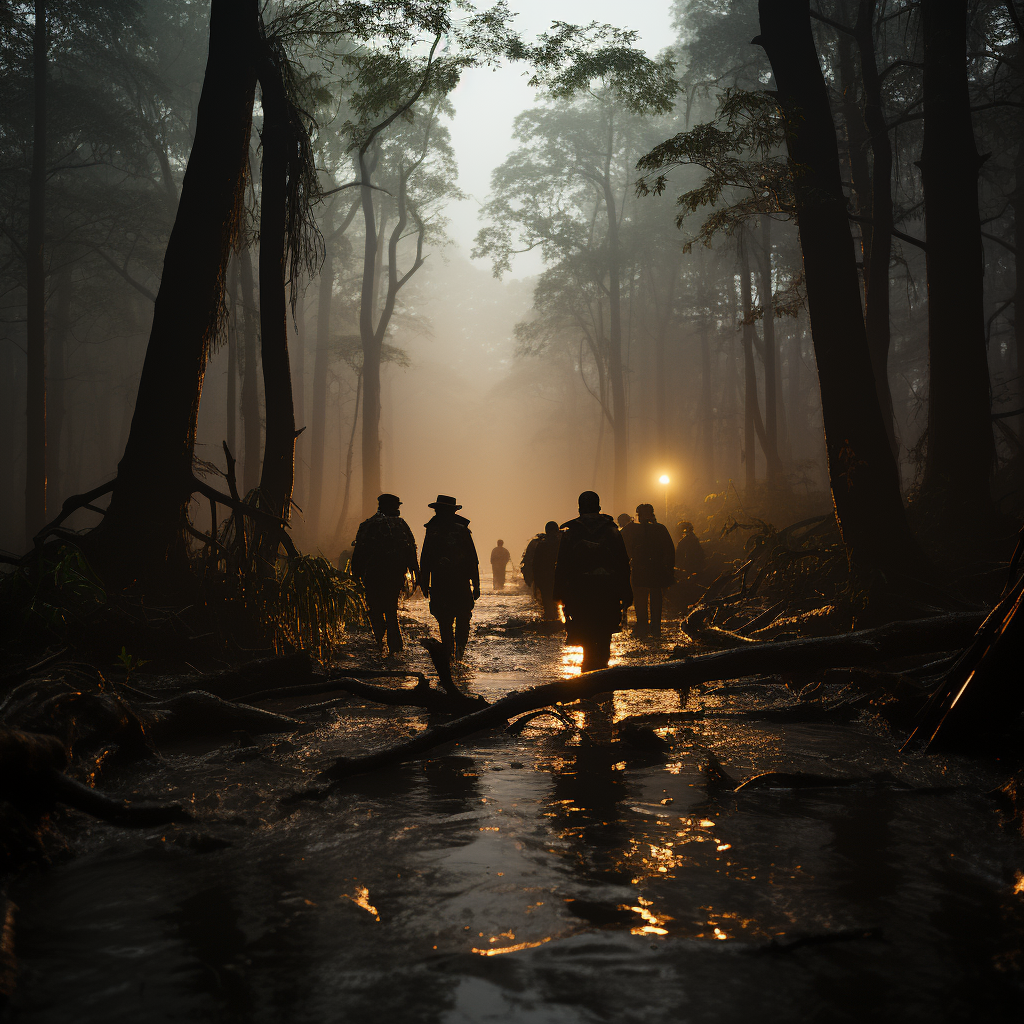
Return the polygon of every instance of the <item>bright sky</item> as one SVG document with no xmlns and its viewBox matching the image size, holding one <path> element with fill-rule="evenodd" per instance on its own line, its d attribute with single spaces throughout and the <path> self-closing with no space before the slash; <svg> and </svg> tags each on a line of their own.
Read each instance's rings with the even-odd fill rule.
<svg viewBox="0 0 1024 1024">
<path fill-rule="evenodd" d="M 534 105 L 535 92 L 526 85 L 530 72 L 523 66 L 504 66 L 496 70 L 474 69 L 465 74 L 453 97 L 457 115 L 450 130 L 459 166 L 459 185 L 472 199 L 449 206 L 450 233 L 467 257 L 481 223 L 477 211 L 489 194 L 491 170 L 502 162 L 514 146 L 511 134 L 514 116 Z M 654 56 L 672 42 L 669 0 L 636 0 L 631 4 L 622 4 L 620 0 L 511 0 L 510 8 L 517 13 L 514 25 L 529 40 L 548 29 L 554 19 L 581 24 L 597 21 L 640 32 L 639 45 Z M 542 268 L 538 255 L 519 256 L 512 269 L 517 278 L 537 273 Z"/>
</svg>

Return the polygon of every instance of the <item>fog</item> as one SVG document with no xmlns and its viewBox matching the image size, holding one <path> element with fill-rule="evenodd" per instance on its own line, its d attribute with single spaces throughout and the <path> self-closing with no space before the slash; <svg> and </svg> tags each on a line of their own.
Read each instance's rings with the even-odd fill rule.
<svg viewBox="0 0 1024 1024">
<path fill-rule="evenodd" d="M 663 195 L 636 196 L 637 161 L 666 138 L 715 119 L 726 87 L 761 87 L 770 79 L 762 53 L 746 43 L 756 32 L 756 4 L 738 3 L 729 19 L 716 21 L 704 3 L 522 2 L 511 26 L 529 42 L 559 22 L 601 22 L 638 31 L 626 46 L 647 55 L 649 76 L 663 54 L 675 60 L 669 99 L 631 111 L 611 78 L 595 79 L 568 97 L 530 80 L 529 63 L 478 59 L 449 91 L 429 92 L 373 142 L 377 245 L 370 322 L 387 315 L 380 387 L 380 488 L 397 494 L 418 537 L 437 493 L 454 495 L 470 520 L 482 558 L 500 536 L 516 558 L 545 521 L 571 519 L 579 491 L 593 487 L 613 516 L 648 501 L 671 527 L 689 517 L 707 534 L 722 508 L 766 515 L 765 481 L 803 507 L 830 507 L 820 410 L 796 229 L 787 213 L 747 211 L 687 249 L 708 216 L 743 198 L 734 181 L 715 206 L 695 207 L 678 227 L 676 196 L 706 180 L 707 167 L 668 165 Z M 188 161 L 206 54 L 207 6 L 141 3 L 140 46 L 158 85 L 147 123 L 90 137 L 72 103 L 50 122 L 55 166 L 47 187 L 46 292 L 48 439 L 46 513 L 52 519 L 64 498 L 112 479 L 129 433 L 166 244 Z M 351 82 L 341 85 L 342 66 L 307 44 L 290 54 L 329 94 L 309 103 L 313 150 L 325 198 L 312 205 L 327 251 L 289 283 L 289 346 L 297 441 L 292 530 L 299 547 L 336 559 L 376 500 L 362 461 L 360 309 L 366 227 L 353 190 Z M 245 427 L 264 417 L 265 385 L 244 336 L 259 312 L 258 288 L 247 297 L 245 259 L 257 266 L 259 174 L 247 190 L 248 234 L 227 269 L 225 323 L 211 347 L 198 419 L 196 457 L 224 471 L 223 442 L 256 473 L 261 453 L 246 450 Z M 26 521 L 26 302 L 17 236 L 26 221 L 14 213 L 4 247 L 0 548 L 16 554 L 41 523 Z M 889 383 L 904 492 L 918 477 L 928 389 L 922 252 L 907 244 L 894 259 Z M 84 90 L 116 111 L 131 106 L 128 86 L 84 65 L 71 34 L 50 55 L 54 88 Z M 992 292 L 989 328 L 993 403 L 1013 403 L 1017 387 L 1009 317 Z M 408 173 L 407 220 L 396 250 L 401 289 L 388 296 L 388 237 L 399 215 L 399 175 Z M 12 116 L 4 137 L 8 154 L 24 163 L 32 123 Z M 907 159 L 896 189 L 913 211 L 913 167 Z M 12 210 L 25 199 L 24 180 L 6 177 Z M 409 70 L 426 58 L 422 37 L 403 53 Z M 262 112 L 257 105 L 251 160 L 258 166 Z M 208 508 L 194 500 L 193 523 L 208 529 Z M 825 71 L 835 85 L 839 66 L 823 45 Z M 590 168 L 603 168 L 612 214 Z M 366 114 L 367 125 L 397 108 L 397 100 Z M 254 379 L 258 405 L 245 408 L 244 386 Z M 74 529 L 96 521 L 85 509 L 69 520 Z M 923 228 L 912 211 L 900 223 L 909 234 Z M 992 281 L 1009 280 L 1002 262 L 989 270 Z M 909 133 L 900 143 L 911 156 L 918 141 Z"/>
</svg>

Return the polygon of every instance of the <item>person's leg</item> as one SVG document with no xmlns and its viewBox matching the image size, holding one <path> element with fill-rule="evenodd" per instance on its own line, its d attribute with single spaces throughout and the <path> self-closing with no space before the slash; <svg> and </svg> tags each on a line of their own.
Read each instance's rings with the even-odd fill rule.
<svg viewBox="0 0 1024 1024">
<path fill-rule="evenodd" d="M 455 658 L 461 658 L 466 646 L 468 642 L 470 622 L 472 613 L 469 609 L 458 612 L 455 618 Z"/>
<path fill-rule="evenodd" d="M 366 599 L 369 621 L 375 639 L 378 644 L 382 643 L 384 639 L 386 626 L 384 609 L 380 600 L 380 596 L 375 590 L 367 590 Z"/>
<path fill-rule="evenodd" d="M 455 613 L 447 609 L 443 609 L 433 613 L 438 623 L 440 638 L 444 649 L 450 658 L 454 656 L 454 648 L 455 644 L 454 629 Z"/>
<path fill-rule="evenodd" d="M 650 589 L 650 618 L 651 636 L 657 638 L 661 638 L 661 626 L 662 612 L 663 592 L 661 588 L 656 587 Z"/>
<path fill-rule="evenodd" d="M 648 596 L 650 592 L 648 588 L 635 586 L 633 587 L 634 599 L 634 604 L 636 619 L 636 626 L 634 632 L 639 636 L 646 636 L 648 631 Z"/>
<path fill-rule="evenodd" d="M 583 660 L 581 668 L 584 672 L 607 668 L 610 657 L 611 632 L 605 629 L 589 629 L 583 643 Z"/>
<path fill-rule="evenodd" d="M 403 650 L 403 640 L 397 614 L 398 593 L 390 596 L 385 612 L 386 632 L 389 653 L 395 654 Z"/>
</svg>

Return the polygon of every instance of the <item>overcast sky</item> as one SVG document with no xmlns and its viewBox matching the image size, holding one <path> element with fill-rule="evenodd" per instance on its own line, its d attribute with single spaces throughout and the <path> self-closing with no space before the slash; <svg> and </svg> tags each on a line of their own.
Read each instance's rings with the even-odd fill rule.
<svg viewBox="0 0 1024 1024">
<path fill-rule="evenodd" d="M 472 199 L 449 207 L 450 233 L 467 257 L 481 223 L 477 211 L 488 195 L 491 171 L 504 160 L 512 148 L 511 130 L 514 117 L 534 104 L 534 91 L 527 86 L 528 70 L 521 66 L 504 66 L 495 70 L 475 69 L 466 73 L 453 96 L 456 115 L 451 131 L 459 168 L 459 185 Z M 530 39 L 549 28 L 553 19 L 582 24 L 597 20 L 640 32 L 639 45 L 654 56 L 671 43 L 670 0 L 636 0 L 630 5 L 612 0 L 511 0 L 510 8 L 517 13 L 514 25 L 523 36 Z M 519 277 L 536 273 L 542 268 L 538 256 L 529 254 L 517 258 L 512 271 Z"/>
</svg>

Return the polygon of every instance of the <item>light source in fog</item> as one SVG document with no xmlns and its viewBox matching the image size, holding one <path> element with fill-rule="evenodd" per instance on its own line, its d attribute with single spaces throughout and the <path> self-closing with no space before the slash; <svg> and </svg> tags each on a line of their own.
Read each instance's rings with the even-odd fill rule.
<svg viewBox="0 0 1024 1024">
<path fill-rule="evenodd" d="M 659 483 L 663 485 L 665 489 L 665 517 L 664 521 L 667 525 L 669 512 L 668 493 L 668 487 L 670 483 L 670 477 L 666 474 L 662 474 L 659 478 Z"/>
</svg>

